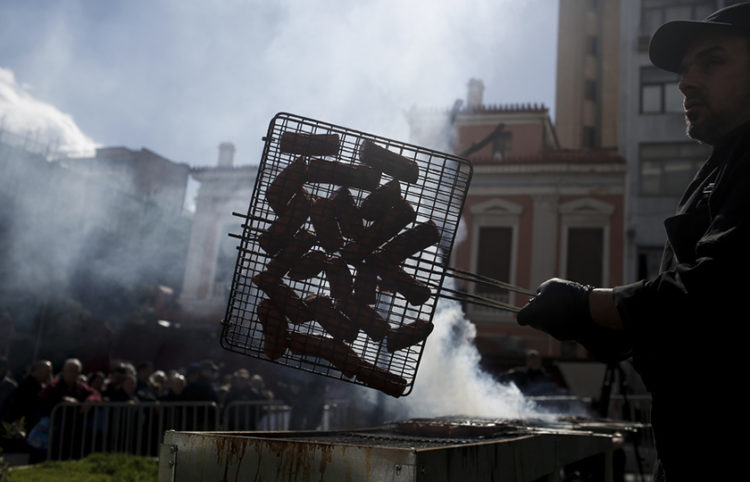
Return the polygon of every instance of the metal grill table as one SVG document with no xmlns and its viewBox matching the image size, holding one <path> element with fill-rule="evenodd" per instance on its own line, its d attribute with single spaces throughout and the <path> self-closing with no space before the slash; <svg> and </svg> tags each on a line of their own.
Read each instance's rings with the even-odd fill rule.
<svg viewBox="0 0 750 482">
<path fill-rule="evenodd" d="M 354 360 L 355 369 L 347 370 L 321 355 L 329 346 L 306 347 L 306 355 L 286 348 L 280 356 L 269 357 L 263 346 L 268 337 L 258 315 L 259 306 L 266 296 L 253 278 L 268 268 L 275 255 L 268 252 L 259 240 L 282 216 L 269 203 L 268 192 L 273 182 L 303 154 L 285 149 L 282 140 L 286 134 L 338 138 L 336 149 L 321 155 L 306 155 L 307 162 L 329 161 L 352 167 L 362 166 L 360 152 L 364 143 L 372 143 L 417 164 L 419 175 L 415 183 L 381 172 L 376 186 L 347 187 L 358 209 L 375 188 L 397 180 L 401 198 L 415 211 L 414 219 L 401 229 L 400 234 L 430 220 L 439 228 L 439 242 L 410 256 L 398 267 L 418 283 L 429 287 L 431 296 L 423 303 L 413 303 L 400 293 L 380 286 L 370 307 L 386 320 L 390 331 L 416 323 L 431 323 L 445 276 L 447 260 L 452 248 L 472 174 L 471 164 L 462 158 L 320 121 L 281 112 L 270 121 L 256 181 L 247 214 L 237 214 L 244 218 L 243 231 L 239 237 L 238 254 L 221 339 L 224 349 L 320 375 L 378 388 L 394 396 L 407 395 L 411 390 L 424 347 L 424 340 L 390 352 L 385 339 L 377 340 L 360 330 L 352 340 L 346 340 L 346 364 Z M 305 279 L 280 278 L 291 291 L 290 296 L 305 301 L 311 296 L 330 296 L 333 288 L 327 276 L 322 273 Z M 330 340 L 330 332 L 317 321 L 287 323 L 288 337 L 299 333 L 310 344 Z M 332 199 L 341 185 L 318 182 L 304 182 L 304 190 L 311 200 Z M 398 379 L 401 384 L 397 390 L 388 390 L 364 380 L 363 370 L 371 370 Z M 352 277 L 356 278 L 364 268 L 362 263 L 347 262 Z M 291 230 L 316 232 L 309 217 L 298 229 L 296 225 Z M 340 256 L 341 252 L 325 249 L 327 255 Z M 319 234 L 314 249 L 322 251 Z M 302 145 L 297 148 L 314 150 L 315 146 Z M 378 221 L 364 221 L 365 229 Z M 344 243 L 357 242 L 344 235 Z"/>
</svg>

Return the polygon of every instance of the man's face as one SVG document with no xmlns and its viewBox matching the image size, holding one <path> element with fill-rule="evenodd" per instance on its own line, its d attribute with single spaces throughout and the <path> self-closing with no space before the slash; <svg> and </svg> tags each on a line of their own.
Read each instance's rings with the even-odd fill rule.
<svg viewBox="0 0 750 482">
<path fill-rule="evenodd" d="M 710 33 L 697 38 L 688 49 L 683 57 L 681 68 L 681 79 L 679 87 L 684 95 L 684 104 L 687 127 L 687 133 L 690 137 L 708 144 L 713 145 L 734 129 L 745 123 L 750 121 L 750 43 L 747 37 L 736 34 L 724 34 Z"/>
</svg>

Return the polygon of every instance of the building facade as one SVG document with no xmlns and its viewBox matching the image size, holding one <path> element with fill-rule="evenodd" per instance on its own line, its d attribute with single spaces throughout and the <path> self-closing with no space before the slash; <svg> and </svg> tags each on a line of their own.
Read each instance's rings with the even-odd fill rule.
<svg viewBox="0 0 750 482">
<path fill-rule="evenodd" d="M 552 276 L 567 277 L 598 285 L 620 284 L 623 280 L 625 162 L 614 149 L 561 149 L 546 107 L 533 105 L 485 106 L 477 96 L 482 87 L 472 80 L 469 85 L 466 107 L 455 109 L 444 117 L 450 125 L 452 151 L 471 160 L 474 173 L 462 216 L 463 227 L 457 236 L 451 262 L 453 267 L 530 289 Z M 558 359 L 582 359 L 588 355 L 574 343 L 560 343 L 541 332 L 516 324 L 514 313 L 467 304 L 464 311 L 477 328 L 476 343 L 487 369 L 500 371 L 517 362 L 529 348 L 538 349 L 543 356 Z M 522 307 L 527 300 L 525 296 L 473 283 L 458 282 L 458 290 Z M 411 115 L 412 132 L 422 133 L 427 129 L 416 127 L 419 117 Z M 437 125 L 435 113 L 426 115 L 428 125 Z"/>
</svg>

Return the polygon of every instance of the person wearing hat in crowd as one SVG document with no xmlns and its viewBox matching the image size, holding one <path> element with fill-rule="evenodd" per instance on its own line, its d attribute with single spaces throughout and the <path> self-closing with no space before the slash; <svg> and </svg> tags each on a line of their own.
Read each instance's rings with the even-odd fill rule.
<svg viewBox="0 0 750 482">
<path fill-rule="evenodd" d="M 537 294 L 517 315 L 518 323 L 540 329 L 560 340 L 576 340 L 602 361 L 611 362 L 630 357 L 652 396 L 652 423 L 658 457 L 656 480 L 738 480 L 747 471 L 738 435 L 747 431 L 739 396 L 727 397 L 727 389 L 741 380 L 744 361 L 739 358 L 743 351 L 736 331 L 747 322 L 744 299 L 750 289 L 750 3 L 744 2 L 720 9 L 701 21 L 672 21 L 661 26 L 652 36 L 648 56 L 656 67 L 679 74 L 688 136 L 712 147 L 712 152 L 689 185 L 679 203 L 676 214 L 664 220 L 667 240 L 660 272 L 655 278 L 612 288 L 593 287 L 554 277 L 538 286 Z"/>
</svg>

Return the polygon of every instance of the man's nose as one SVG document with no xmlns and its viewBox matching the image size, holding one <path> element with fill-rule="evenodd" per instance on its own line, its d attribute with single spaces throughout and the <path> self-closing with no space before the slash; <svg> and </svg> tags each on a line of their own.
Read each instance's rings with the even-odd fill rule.
<svg viewBox="0 0 750 482">
<path fill-rule="evenodd" d="M 681 73 L 680 80 L 678 86 L 679 90 L 686 96 L 691 92 L 695 90 L 699 85 L 699 80 L 694 69 L 687 68 Z"/>
</svg>

